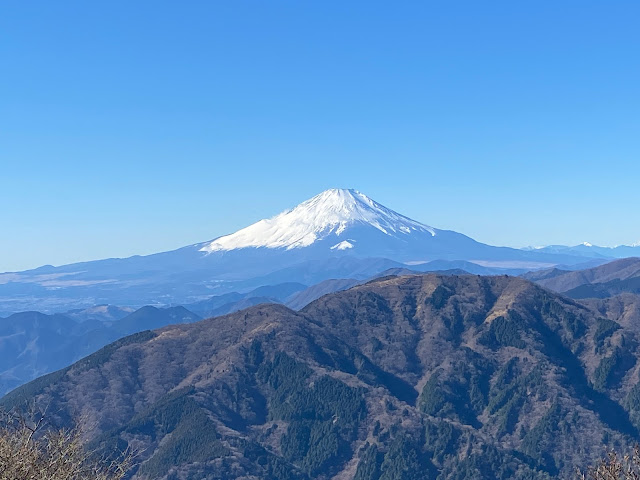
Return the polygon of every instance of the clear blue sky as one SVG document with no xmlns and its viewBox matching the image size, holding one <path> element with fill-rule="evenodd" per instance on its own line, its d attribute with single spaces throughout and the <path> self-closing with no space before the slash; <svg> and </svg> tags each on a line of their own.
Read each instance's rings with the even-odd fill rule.
<svg viewBox="0 0 640 480">
<path fill-rule="evenodd" d="M 306 1 L 126 1 L 4 1 L 0 18 L 0 271 L 114 256 L 151 253 L 210 239 L 277 213 L 329 187 L 354 187 L 397 211 L 435 227 L 453 229 L 490 244 L 517 246 L 583 242 L 610 245 L 640 241 L 640 2 L 634 1 Z"/>
</svg>

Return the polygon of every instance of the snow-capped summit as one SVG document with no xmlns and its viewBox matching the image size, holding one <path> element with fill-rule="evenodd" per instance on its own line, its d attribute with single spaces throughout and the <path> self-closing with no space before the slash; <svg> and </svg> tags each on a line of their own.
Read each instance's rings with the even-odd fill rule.
<svg viewBox="0 0 640 480">
<path fill-rule="evenodd" d="M 307 247 L 321 240 L 333 238 L 332 249 L 342 250 L 353 247 L 354 242 L 343 236 L 349 227 L 372 227 L 383 234 L 392 237 L 404 237 L 417 233 L 436 235 L 435 229 L 399 214 L 376 202 L 362 193 L 352 189 L 329 189 L 293 208 L 269 219 L 265 219 L 229 235 L 220 237 L 203 246 L 199 249 L 204 252 L 226 251 L 250 247 L 279 248 L 290 250 L 296 248 Z"/>
</svg>

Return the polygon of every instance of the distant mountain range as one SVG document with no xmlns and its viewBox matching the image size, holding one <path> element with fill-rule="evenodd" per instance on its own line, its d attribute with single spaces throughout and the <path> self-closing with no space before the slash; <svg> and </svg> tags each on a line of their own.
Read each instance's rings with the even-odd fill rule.
<svg viewBox="0 0 640 480">
<path fill-rule="evenodd" d="M 604 247 L 593 245 L 587 242 L 585 242 L 576 246 L 553 245 L 541 247 L 528 247 L 522 250 L 529 251 L 535 251 L 543 253 L 567 255 L 576 255 L 593 258 L 603 258 L 608 259 L 617 258 L 640 257 L 640 242 L 630 245 L 621 245 L 613 247 Z"/>
<path fill-rule="evenodd" d="M 322 296 L 344 290 L 377 278 L 395 276 L 424 274 L 420 270 L 403 267 L 387 269 L 365 280 L 352 278 L 330 279 L 311 286 L 293 282 L 264 286 L 243 293 L 231 292 L 179 307 L 161 308 L 146 306 L 137 310 L 109 305 L 100 305 L 81 310 L 73 310 L 60 314 L 47 315 L 39 312 L 21 312 L 0 320 L 0 395 L 28 381 L 67 365 L 126 335 L 175 323 L 188 323 L 202 319 L 229 314 L 260 304 L 282 304 L 297 311 Z M 572 271 L 555 268 L 526 273 L 521 276 L 545 287 L 576 299 L 607 316 L 612 316 L 632 329 L 635 324 L 640 331 L 640 258 L 628 258 L 614 261 L 594 268 Z M 439 271 L 441 275 L 467 275 L 471 272 L 459 268 Z M 477 268 L 476 274 L 483 273 L 484 267 L 464 262 L 440 264 Z"/>
<path fill-rule="evenodd" d="M 567 271 L 556 268 L 527 273 L 524 277 L 546 287 L 575 299 L 596 298 L 605 298 L 625 293 L 640 294 L 640 258 L 627 258 L 618 260 L 593 268 L 575 271 Z"/>
<path fill-rule="evenodd" d="M 172 324 L 190 323 L 202 319 L 228 314 L 260 304 L 283 304 L 297 311 L 324 295 L 348 289 L 366 281 L 353 279 L 330 279 L 310 287 L 296 283 L 287 283 L 260 287 L 245 293 L 232 292 L 184 306 L 161 308 L 146 306 L 137 310 L 109 305 L 100 305 L 81 310 L 74 310 L 60 314 L 45 314 L 33 311 L 16 313 L 6 318 L 0 318 L 0 396 L 29 381 L 68 365 L 114 341 L 131 334 Z M 376 276 L 421 274 L 408 269 L 389 269 Z M 455 269 L 448 274 L 467 273 Z"/>
<path fill-rule="evenodd" d="M 609 448 L 627 449 L 640 440 L 640 362 L 636 296 L 610 298 L 585 306 L 521 278 L 504 276 L 428 275 L 380 278 L 316 300 L 297 313 L 281 305 L 262 305 L 192 324 L 176 325 L 123 338 L 70 366 L 18 388 L 0 401 L 3 407 L 23 406 L 27 400 L 47 407 L 53 421 L 67 426 L 71 418 L 90 418 L 92 428 L 85 433 L 96 450 L 135 447 L 140 453 L 135 480 L 260 478 L 270 480 L 350 479 L 357 480 L 478 480 L 544 480 L 574 477 L 576 467 L 591 464 Z"/>
<path fill-rule="evenodd" d="M 354 190 L 332 189 L 270 219 L 262 220 L 237 232 L 206 242 L 163 253 L 119 259 L 108 259 L 56 267 L 46 266 L 22 272 L 0 274 L 0 316 L 30 309 L 50 313 L 104 304 L 138 307 L 145 305 L 164 306 L 193 303 L 231 292 L 247 292 L 259 287 L 290 282 L 311 285 L 333 278 L 365 279 L 391 268 L 408 268 L 422 271 L 462 269 L 474 273 L 520 273 L 529 270 L 560 265 L 570 269 L 589 261 L 593 265 L 607 260 L 586 256 L 579 251 L 523 250 L 482 244 L 460 233 L 434 228 L 401 215 Z"/>
<path fill-rule="evenodd" d="M 174 307 L 163 309 L 147 306 L 133 312 L 115 307 L 101 306 L 82 312 L 77 311 L 66 314 L 47 315 L 39 312 L 22 312 L 0 319 L 0 397 L 16 387 L 42 375 L 64 367 L 125 336 L 145 330 L 158 328 L 168 325 L 194 322 L 203 318 L 181 307 Z"/>
</svg>

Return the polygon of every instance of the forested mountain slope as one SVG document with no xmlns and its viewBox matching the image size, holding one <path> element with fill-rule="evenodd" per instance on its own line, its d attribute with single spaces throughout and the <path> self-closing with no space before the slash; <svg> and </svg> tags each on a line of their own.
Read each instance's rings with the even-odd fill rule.
<svg viewBox="0 0 640 480">
<path fill-rule="evenodd" d="M 192 324 L 172 326 L 127 337 L 65 369 L 21 387 L 1 400 L 6 407 L 17 406 L 34 396 L 64 423 L 74 418 L 91 418 L 93 429 L 87 433 L 97 447 L 134 446 L 143 453 L 136 478 L 197 479 L 261 478 L 276 479 L 541 479 L 572 475 L 574 468 L 600 457 L 605 446 L 625 447 L 640 440 L 640 392 L 636 333 L 592 310 L 519 278 L 426 275 L 383 278 L 320 298 L 298 313 L 280 305 L 264 305 Z"/>
</svg>

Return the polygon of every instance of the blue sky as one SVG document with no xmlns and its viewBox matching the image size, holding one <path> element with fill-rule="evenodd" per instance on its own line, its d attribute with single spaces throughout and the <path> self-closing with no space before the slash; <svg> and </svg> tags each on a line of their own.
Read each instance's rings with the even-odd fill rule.
<svg viewBox="0 0 640 480">
<path fill-rule="evenodd" d="M 0 206 L 0 271 L 108 257 L 152 253 L 210 239 L 286 209 L 330 187 L 353 187 L 399 212 L 436 227 L 454 229 L 491 244 L 516 246 L 583 242 L 610 245 L 640 241 L 639 202 L 640 154 L 640 4 L 636 1 L 461 2 L 298 1 L 209 1 L 11 2 L 3 4 L 0 19 Z"/>
</svg>

